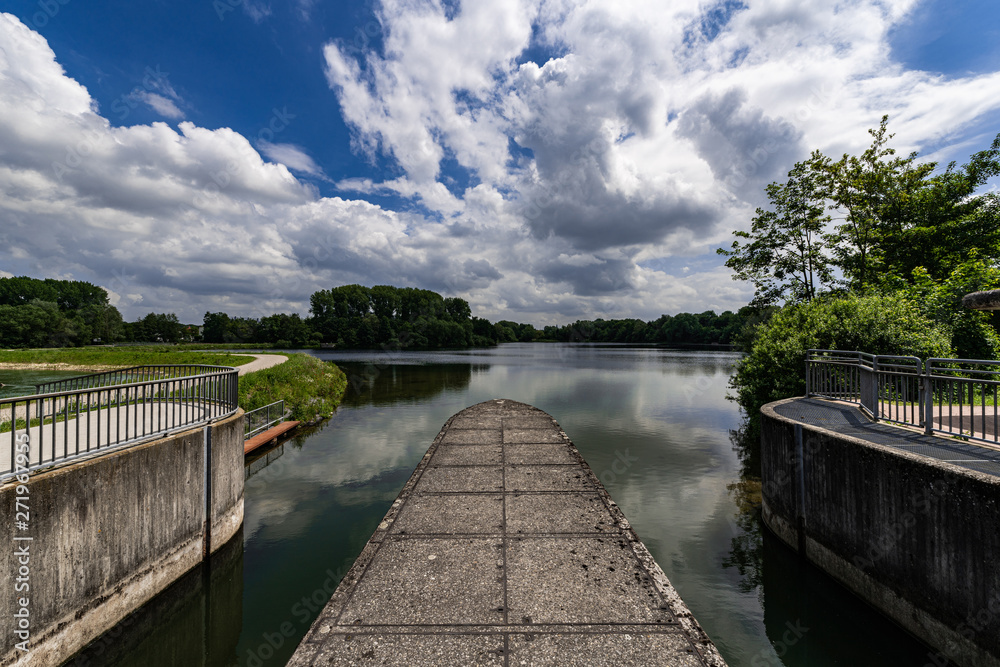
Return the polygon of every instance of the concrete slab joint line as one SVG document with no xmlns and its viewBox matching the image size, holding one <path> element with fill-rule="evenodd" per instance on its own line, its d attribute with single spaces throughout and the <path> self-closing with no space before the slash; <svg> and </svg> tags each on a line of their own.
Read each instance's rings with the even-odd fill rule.
<svg viewBox="0 0 1000 667">
<path fill-rule="evenodd" d="M 498 398 L 468 408 L 449 418 L 352 567 L 293 655 L 289 666 L 322 665 L 664 665 L 724 667 L 723 659 L 564 431 L 551 416 L 528 404 Z"/>
</svg>

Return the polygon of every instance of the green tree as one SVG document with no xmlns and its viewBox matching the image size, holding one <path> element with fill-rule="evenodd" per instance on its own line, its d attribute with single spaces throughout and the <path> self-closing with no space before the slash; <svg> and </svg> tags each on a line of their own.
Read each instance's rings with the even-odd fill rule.
<svg viewBox="0 0 1000 667">
<path fill-rule="evenodd" d="M 222 343 L 226 342 L 229 335 L 230 317 L 225 312 L 206 312 L 203 321 L 203 330 L 202 334 L 204 342 L 213 343 Z"/>
<path fill-rule="evenodd" d="M 359 285 L 349 285 L 316 292 L 310 298 L 310 326 L 326 341 L 345 348 L 370 348 L 388 347 L 397 349 L 414 348 L 466 347 L 472 344 L 492 344 L 496 339 L 488 322 L 476 325 L 468 302 L 459 298 L 444 298 L 433 291 L 382 285 L 369 288 Z"/>
<path fill-rule="evenodd" d="M 80 330 L 86 329 L 87 335 L 86 340 L 81 341 L 81 345 L 94 341 L 104 343 L 113 343 L 121 339 L 123 330 L 123 319 L 117 308 L 108 304 L 91 303 L 86 305 L 76 312 L 81 322 Z"/>
<path fill-rule="evenodd" d="M 930 177 L 915 191 L 900 199 L 883 231 L 881 245 L 885 272 L 908 279 L 917 267 L 924 267 L 932 278 L 940 280 L 946 278 L 974 252 L 978 257 L 995 260 L 1000 257 L 1000 197 L 997 193 L 975 194 L 989 179 L 1000 174 L 1000 134 L 988 149 L 974 154 L 966 165 L 956 169 L 955 162 L 950 163 L 942 173 Z"/>
<path fill-rule="evenodd" d="M 934 279 L 924 267 L 915 268 L 908 282 L 896 276 L 889 276 L 883 281 L 882 289 L 893 298 L 909 300 L 925 316 L 949 334 L 953 354 L 960 358 L 975 359 L 1000 359 L 1000 336 L 991 322 L 991 314 L 962 307 L 962 297 L 972 292 L 997 288 L 1000 284 L 1000 268 L 981 259 L 974 250 L 973 257 L 959 264 L 945 279 Z"/>
<path fill-rule="evenodd" d="M 179 322 L 177 316 L 173 313 L 162 314 L 158 313 L 150 313 L 136 321 L 135 333 L 136 337 L 132 340 L 143 342 L 178 342 L 182 333 L 182 326 Z"/>
<path fill-rule="evenodd" d="M 932 162 L 916 164 L 917 153 L 913 152 L 905 157 L 898 157 L 895 150 L 887 145 L 894 135 L 887 132 L 888 116 L 884 115 L 877 129 L 868 129 L 873 143 L 859 156 L 845 154 L 836 162 L 816 151 L 811 158 L 812 168 L 823 174 L 824 195 L 831 201 L 830 209 L 839 213 L 839 223 L 827 238 L 836 263 L 842 270 L 851 288 L 863 291 L 875 278 L 878 271 L 886 269 L 886 249 L 892 238 L 900 236 L 907 226 L 914 202 L 926 186 L 926 180 L 937 166 Z"/>
<path fill-rule="evenodd" d="M 845 297 L 822 297 L 809 302 L 789 305 L 774 314 L 768 321 L 757 328 L 756 335 L 747 355 L 741 359 L 731 380 L 735 398 L 754 424 L 758 420 L 760 407 L 769 402 L 804 394 L 804 362 L 806 349 L 862 350 L 871 354 L 910 355 L 921 357 L 947 357 L 951 354 L 950 333 L 946 327 L 931 320 L 923 314 L 915 303 L 902 294 L 858 296 L 851 294 Z"/>
<path fill-rule="evenodd" d="M 297 314 L 275 314 L 260 319 L 255 336 L 255 342 L 275 344 L 281 347 L 303 347 L 310 344 L 312 331 L 309 325 Z"/>
<path fill-rule="evenodd" d="M 0 345 L 13 348 L 29 348 L 59 346 L 64 343 L 68 333 L 72 330 L 55 302 L 47 302 L 36 299 L 26 304 L 20 305 L 0 305 Z"/>
<path fill-rule="evenodd" d="M 756 289 L 753 306 L 764 306 L 786 299 L 793 301 L 808 301 L 815 298 L 821 287 L 832 285 L 833 278 L 824 240 L 825 225 L 831 219 L 824 215 L 825 203 L 820 185 L 821 177 L 815 170 L 816 161 L 797 163 L 789 173 L 786 182 L 768 184 L 766 191 L 773 210 L 757 209 L 750 231 L 737 231 L 730 250 L 719 248 L 717 252 L 727 257 L 726 266 L 734 270 L 734 279 L 751 281 Z"/>
</svg>

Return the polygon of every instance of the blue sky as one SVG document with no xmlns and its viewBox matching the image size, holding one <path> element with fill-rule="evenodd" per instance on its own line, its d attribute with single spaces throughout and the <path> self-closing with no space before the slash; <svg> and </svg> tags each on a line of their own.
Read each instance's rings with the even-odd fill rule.
<svg viewBox="0 0 1000 667">
<path fill-rule="evenodd" d="M 735 282 L 713 250 L 729 244 L 733 230 L 747 228 L 765 187 L 815 148 L 833 155 L 865 148 L 868 129 L 888 112 L 895 147 L 946 163 L 985 148 L 1000 129 L 1000 11 L 994 3 L 897 0 L 672 2 L 543 0 L 324 2 L 320 0 L 202 0 L 187 2 L 84 2 L 80 0 L 20 0 L 0 5 L 0 98 L 0 275 L 72 278 L 102 284 L 128 320 L 152 311 L 177 313 L 183 321 L 198 322 L 206 310 L 253 316 L 306 311 L 312 291 L 346 283 L 413 285 L 468 299 L 477 315 L 547 324 L 597 317 L 655 317 L 665 312 L 737 309 L 753 295 L 749 286 Z"/>
</svg>

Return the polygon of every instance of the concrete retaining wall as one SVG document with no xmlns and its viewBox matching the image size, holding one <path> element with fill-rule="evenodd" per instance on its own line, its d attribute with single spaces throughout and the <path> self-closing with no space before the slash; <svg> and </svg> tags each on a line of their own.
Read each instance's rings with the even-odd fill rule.
<svg viewBox="0 0 1000 667">
<path fill-rule="evenodd" d="M 1000 479 L 906 452 L 874 444 L 817 427 L 803 425 L 773 412 L 778 402 L 762 407 L 762 476 L 765 524 L 784 542 L 936 650 L 928 655 L 928 664 L 999 665 L 1000 656 Z"/>
<path fill-rule="evenodd" d="M 0 533 L 8 544 L 0 549 L 0 570 L 11 583 L 0 597 L 0 664 L 58 665 L 201 562 L 236 533 L 243 521 L 242 410 L 220 422 L 31 475 L 26 501 L 30 514 L 27 531 L 17 527 L 16 497 L 25 497 L 15 480 L 0 487 Z M 17 648 L 25 608 L 30 629 L 27 654 Z M 204 474 L 209 456 L 211 476 Z M 28 585 L 26 589 L 15 590 L 19 583 Z M 33 538 L 15 542 L 14 537 Z"/>
</svg>

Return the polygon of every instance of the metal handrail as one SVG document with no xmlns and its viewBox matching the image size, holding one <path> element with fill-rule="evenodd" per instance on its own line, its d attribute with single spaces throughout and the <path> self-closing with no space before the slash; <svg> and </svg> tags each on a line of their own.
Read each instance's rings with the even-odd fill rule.
<svg viewBox="0 0 1000 667">
<path fill-rule="evenodd" d="M 245 413 L 244 428 L 244 440 L 249 439 L 258 433 L 266 430 L 275 424 L 282 422 L 287 415 L 284 405 L 284 400 L 280 400 Z"/>
<path fill-rule="evenodd" d="M 857 403 L 874 419 L 923 428 L 926 434 L 940 433 L 968 440 L 1000 445 L 1000 361 L 969 359 L 930 358 L 923 362 L 917 357 L 890 355 L 870 355 L 862 352 L 809 349 L 806 355 L 806 396 L 819 396 Z"/>
<path fill-rule="evenodd" d="M 188 377 L 209 372 L 224 371 L 232 367 L 195 364 L 146 364 L 72 377 L 35 385 L 35 394 L 85 389 L 151 380 L 179 377 Z"/>
<path fill-rule="evenodd" d="M 0 482 L 9 477 L 22 474 L 104 450 L 126 446 L 229 416 L 238 411 L 238 372 L 236 368 L 192 365 L 182 370 L 180 366 L 168 367 L 178 370 L 173 377 L 109 384 L 92 380 L 99 376 L 109 376 L 110 372 L 86 376 L 95 386 L 0 399 Z"/>
</svg>

